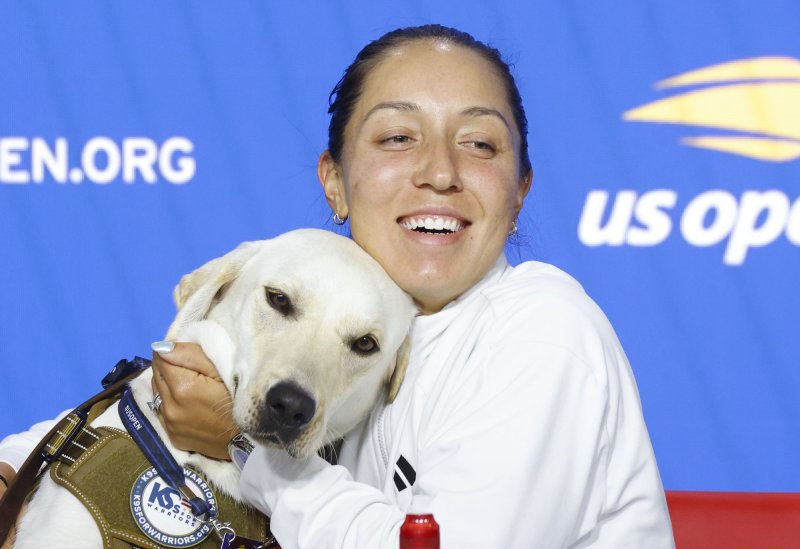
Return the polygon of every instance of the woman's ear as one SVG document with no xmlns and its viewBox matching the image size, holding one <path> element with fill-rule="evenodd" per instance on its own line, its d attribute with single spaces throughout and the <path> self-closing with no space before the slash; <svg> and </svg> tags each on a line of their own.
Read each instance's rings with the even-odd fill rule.
<svg viewBox="0 0 800 549">
<path fill-rule="evenodd" d="M 515 203 L 516 213 L 515 217 L 518 216 L 523 206 L 524 200 L 530 190 L 532 185 L 532 181 L 533 173 L 531 168 L 525 176 L 520 179 L 519 186 Z"/>
<path fill-rule="evenodd" d="M 327 149 L 321 155 L 319 159 L 317 172 L 319 181 L 322 185 L 327 202 L 334 213 L 338 214 L 340 218 L 346 219 L 349 213 L 347 204 L 343 178 L 340 167 L 333 158 Z"/>
</svg>

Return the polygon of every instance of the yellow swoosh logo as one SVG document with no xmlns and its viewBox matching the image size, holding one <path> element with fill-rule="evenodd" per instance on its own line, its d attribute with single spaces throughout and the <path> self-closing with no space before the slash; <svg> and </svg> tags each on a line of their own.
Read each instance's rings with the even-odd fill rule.
<svg viewBox="0 0 800 549">
<path fill-rule="evenodd" d="M 623 116 L 625 120 L 687 125 L 713 129 L 723 129 L 739 135 L 708 135 L 683 138 L 681 142 L 686 145 L 725 152 L 771 162 L 784 162 L 800 158 L 800 60 L 788 57 L 763 57 L 729 62 L 692 71 L 658 82 L 656 87 L 661 89 L 688 86 L 704 86 L 670 97 L 652 102 L 625 112 Z"/>
</svg>

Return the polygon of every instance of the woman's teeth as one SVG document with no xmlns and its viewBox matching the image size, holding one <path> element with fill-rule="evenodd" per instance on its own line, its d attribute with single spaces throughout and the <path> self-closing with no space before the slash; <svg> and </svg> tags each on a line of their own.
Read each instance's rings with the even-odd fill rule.
<svg viewBox="0 0 800 549">
<path fill-rule="evenodd" d="M 405 228 L 419 232 L 445 234 L 459 231 L 464 228 L 464 223 L 457 219 L 448 217 L 434 216 L 406 218 L 399 223 Z"/>
</svg>

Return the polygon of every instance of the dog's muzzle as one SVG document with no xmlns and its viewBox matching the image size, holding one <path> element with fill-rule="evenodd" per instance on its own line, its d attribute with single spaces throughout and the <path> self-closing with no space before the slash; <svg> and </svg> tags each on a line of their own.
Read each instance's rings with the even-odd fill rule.
<svg viewBox="0 0 800 549">
<path fill-rule="evenodd" d="M 316 403 L 313 397 L 303 388 L 292 382 L 280 382 L 269 389 L 267 393 L 264 408 L 259 419 L 259 431 L 265 435 L 268 440 L 271 434 L 285 445 L 292 442 L 302 433 L 303 429 L 313 418 L 316 408 Z"/>
</svg>

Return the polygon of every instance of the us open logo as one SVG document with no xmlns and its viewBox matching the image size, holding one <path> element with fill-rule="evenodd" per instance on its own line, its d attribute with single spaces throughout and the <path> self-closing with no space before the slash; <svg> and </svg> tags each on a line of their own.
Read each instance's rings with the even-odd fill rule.
<svg viewBox="0 0 800 549">
<path fill-rule="evenodd" d="M 704 135 L 685 137 L 681 141 L 684 145 L 729 153 L 768 162 L 787 162 L 800 158 L 800 60 L 789 57 L 762 57 L 732 61 L 691 71 L 657 82 L 656 88 L 662 90 L 686 90 L 673 95 L 624 112 L 623 119 L 630 121 L 680 125 L 701 128 Z"/>
<path fill-rule="evenodd" d="M 200 543 L 209 536 L 213 529 L 211 525 L 203 522 L 193 515 L 191 508 L 179 492 L 168 485 L 159 475 L 155 468 L 151 467 L 143 472 L 134 483 L 131 494 L 130 507 L 134 520 L 141 531 L 149 538 L 164 547 L 176 548 L 189 547 Z M 207 482 L 191 469 L 184 468 L 184 474 L 187 486 L 191 491 L 205 499 L 213 516 L 217 513 L 217 505 L 215 497 Z"/>
<path fill-rule="evenodd" d="M 655 88 L 678 93 L 626 111 L 623 116 L 625 121 L 680 125 L 701 134 L 681 138 L 683 145 L 744 157 L 761 162 L 784 163 L 800 159 L 800 60 L 789 57 L 763 57 L 733 61 L 698 69 L 658 82 Z M 608 190 L 598 189 L 588 192 L 578 226 L 578 238 L 586 246 L 622 246 L 649 247 L 661 244 L 671 235 L 676 224 L 685 242 L 694 247 L 709 247 L 725 243 L 721 261 L 728 266 L 742 266 L 753 249 L 767 246 L 784 239 L 791 245 L 800 246 L 800 197 L 788 195 L 783 189 L 748 189 L 737 196 L 725 189 L 712 188 L 686 200 L 680 210 L 676 211 L 679 200 L 678 192 L 670 187 L 640 192 L 633 189 L 619 190 L 614 197 Z"/>
</svg>

